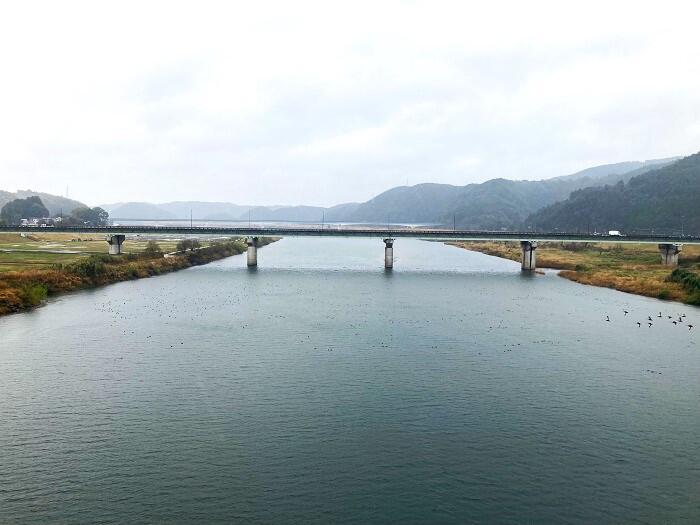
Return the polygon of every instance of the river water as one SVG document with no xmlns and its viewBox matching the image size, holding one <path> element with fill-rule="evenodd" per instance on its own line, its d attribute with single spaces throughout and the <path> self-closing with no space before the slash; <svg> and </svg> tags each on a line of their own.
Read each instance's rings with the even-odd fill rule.
<svg viewBox="0 0 700 525">
<path fill-rule="evenodd" d="M 244 255 L 172 274 L 64 296 L 33 312 L 0 318 L 0 523 L 133 523 L 137 522 L 356 523 L 700 523 L 700 310 L 569 282 L 555 275 L 522 277 L 518 264 L 436 243 L 398 239 L 394 272 L 383 271 L 383 242 L 375 239 L 287 239 L 260 249 L 258 271 L 247 270 Z M 665 316 L 684 314 L 684 324 L 675 325 Z"/>
</svg>

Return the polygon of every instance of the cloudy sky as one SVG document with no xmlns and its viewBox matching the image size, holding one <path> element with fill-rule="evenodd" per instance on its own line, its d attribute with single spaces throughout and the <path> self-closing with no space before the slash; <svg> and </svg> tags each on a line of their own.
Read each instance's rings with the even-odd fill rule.
<svg viewBox="0 0 700 525">
<path fill-rule="evenodd" d="M 495 178 L 536 179 L 569 173 L 595 164 L 687 154 L 700 150 L 700 10 L 691 2 L 577 2 L 379 2 L 264 2 L 64 2 L 9 2 L 0 12 L 0 190 L 30 189 L 66 194 L 91 204 L 121 201 L 224 200 L 247 204 L 331 204 L 366 199 L 392 186 L 425 182 L 463 184 Z"/>
</svg>

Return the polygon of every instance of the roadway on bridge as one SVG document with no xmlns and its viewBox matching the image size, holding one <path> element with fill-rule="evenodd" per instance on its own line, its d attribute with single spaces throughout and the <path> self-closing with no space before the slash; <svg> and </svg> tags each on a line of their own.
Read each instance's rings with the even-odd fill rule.
<svg viewBox="0 0 700 525">
<path fill-rule="evenodd" d="M 12 226 L 0 226 L 0 232 L 78 233 L 122 234 L 131 235 L 210 235 L 252 237 L 270 236 L 275 237 L 302 236 L 329 237 L 415 238 L 442 241 L 516 241 L 573 242 L 636 243 L 663 244 L 700 244 L 700 236 L 658 235 L 604 235 L 558 232 L 529 232 L 410 228 L 363 228 L 330 226 L 322 227 L 255 227 L 181 226 L 162 226 L 121 225 L 98 227 L 49 227 L 45 228 Z"/>
</svg>

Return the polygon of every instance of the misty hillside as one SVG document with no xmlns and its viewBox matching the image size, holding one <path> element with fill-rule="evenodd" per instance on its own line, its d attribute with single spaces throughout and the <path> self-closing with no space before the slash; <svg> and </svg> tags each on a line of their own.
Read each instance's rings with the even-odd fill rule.
<svg viewBox="0 0 700 525">
<path fill-rule="evenodd" d="M 366 222 L 379 222 L 429 223 L 452 225 L 454 220 L 457 227 L 471 229 L 517 229 L 531 212 L 568 197 L 572 191 L 591 186 L 609 184 L 658 167 L 672 163 L 676 159 L 661 159 L 652 161 L 611 164 L 587 169 L 571 175 L 538 181 L 515 181 L 503 179 L 495 179 L 479 184 L 456 186 L 441 184 L 422 184 L 410 187 L 399 187 L 391 189 L 360 205 L 350 212 L 331 216 L 331 220 Z"/>
<path fill-rule="evenodd" d="M 114 219 L 140 219 L 144 220 L 148 219 L 159 220 L 190 219 L 190 212 L 195 219 L 204 220 L 238 220 L 242 214 L 246 213 L 251 207 L 222 202 L 179 201 L 156 204 L 141 202 L 136 202 L 105 204 L 101 205 Z"/>
<path fill-rule="evenodd" d="M 16 192 L 9 192 L 0 190 L 0 208 L 12 200 L 20 198 L 23 199 L 33 196 L 38 196 L 41 200 L 52 216 L 57 216 L 61 214 L 68 215 L 76 208 L 85 207 L 86 205 L 78 201 L 71 199 L 46 193 L 29 190 L 20 190 Z"/>
<path fill-rule="evenodd" d="M 552 178 L 551 181 L 560 180 L 572 180 L 587 177 L 597 179 L 616 174 L 621 175 L 639 171 L 644 172 L 654 168 L 662 167 L 678 160 L 683 157 L 670 157 L 670 158 L 646 160 L 647 161 L 630 161 L 591 167 L 572 174 Z"/>
<path fill-rule="evenodd" d="M 292 207 L 253 207 L 246 213 L 239 217 L 242 220 L 246 220 L 250 217 L 251 220 L 258 220 L 273 221 L 277 220 L 282 221 L 317 222 L 321 221 L 326 208 L 311 206 L 294 206 Z"/>
<path fill-rule="evenodd" d="M 363 203 L 348 203 L 328 208 L 309 206 L 250 206 L 218 202 L 175 202 L 159 204 L 141 203 L 121 203 L 103 206 L 114 219 L 190 219 L 190 209 L 195 220 L 224 220 L 237 221 L 254 220 L 319 222 L 325 217 L 326 222 L 399 223 L 451 225 L 454 221 L 457 227 L 472 229 L 518 229 L 532 212 L 567 198 L 574 191 L 587 187 L 611 184 L 671 163 L 677 159 L 673 158 L 611 164 L 589 168 L 573 174 L 541 181 L 515 181 L 503 179 L 494 179 L 483 183 L 464 186 L 430 183 L 392 188 Z"/>
<path fill-rule="evenodd" d="M 616 184 L 582 189 L 572 193 L 568 199 L 551 205 L 528 217 L 526 223 L 545 230 L 555 229 L 574 231 L 604 231 L 612 229 L 624 231 L 651 229 L 662 232 L 700 233 L 700 152 L 680 160 L 670 165 L 635 176 L 626 182 L 621 181 Z"/>
<path fill-rule="evenodd" d="M 176 219 L 175 215 L 162 208 L 161 206 L 145 202 L 130 202 L 102 206 L 110 215 L 114 219 L 138 219 L 145 218 L 159 220 Z"/>
<path fill-rule="evenodd" d="M 450 204 L 458 194 L 461 187 L 443 184 L 426 183 L 409 187 L 405 186 L 393 188 L 382 193 L 372 199 L 353 208 L 343 208 L 329 211 L 328 216 L 332 221 L 387 223 L 385 222 L 432 223 L 439 221 L 449 208 Z"/>
<path fill-rule="evenodd" d="M 177 219 L 190 219 L 190 210 L 193 217 L 199 218 L 205 220 L 235 220 L 243 214 L 247 212 L 250 206 L 243 206 L 231 203 L 221 202 L 181 201 L 161 204 L 159 206 L 166 211 L 170 213 Z"/>
</svg>

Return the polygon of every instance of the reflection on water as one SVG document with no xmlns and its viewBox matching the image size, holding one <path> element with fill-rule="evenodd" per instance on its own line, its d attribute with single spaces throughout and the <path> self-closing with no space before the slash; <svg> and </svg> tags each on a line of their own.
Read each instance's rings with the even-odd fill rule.
<svg viewBox="0 0 700 525">
<path fill-rule="evenodd" d="M 700 519 L 697 497 L 700 459 L 700 360 L 696 332 L 665 322 L 636 326 L 649 315 L 686 313 L 688 321 L 700 327 L 698 309 L 575 284 L 553 275 L 522 278 L 517 264 L 435 243 L 399 239 L 395 245 L 395 269 L 385 273 L 381 239 L 286 239 L 260 250 L 258 271 L 246 269 L 244 255 L 173 274 L 65 296 L 36 311 L 0 319 L 0 522 L 42 523 L 51 522 L 326 522 L 697 523 Z"/>
</svg>

